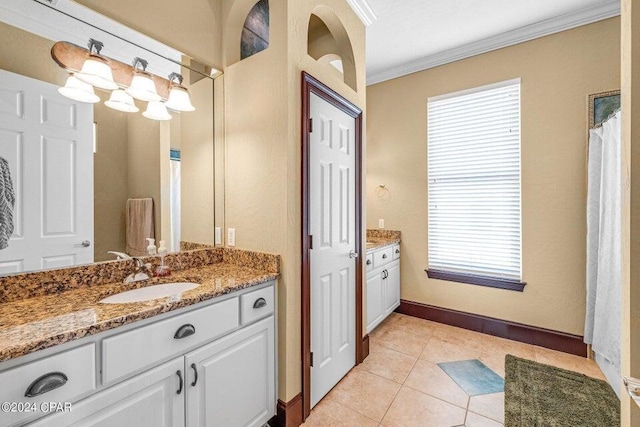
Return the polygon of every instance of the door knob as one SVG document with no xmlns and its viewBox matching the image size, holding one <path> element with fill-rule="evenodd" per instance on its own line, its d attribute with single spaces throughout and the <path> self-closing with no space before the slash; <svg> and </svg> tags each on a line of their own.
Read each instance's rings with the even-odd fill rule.
<svg viewBox="0 0 640 427">
<path fill-rule="evenodd" d="M 352 258 L 358 258 L 359 254 L 352 250 L 351 250 L 349 254 L 349 257 Z"/>
<path fill-rule="evenodd" d="M 91 243 L 89 240 L 85 240 L 78 244 L 74 246 L 79 247 L 88 247 L 92 244 Z"/>
</svg>

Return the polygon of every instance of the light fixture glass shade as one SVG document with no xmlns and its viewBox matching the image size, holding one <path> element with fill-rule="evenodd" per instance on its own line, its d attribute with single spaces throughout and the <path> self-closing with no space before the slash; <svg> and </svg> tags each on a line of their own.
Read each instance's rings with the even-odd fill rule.
<svg viewBox="0 0 640 427">
<path fill-rule="evenodd" d="M 68 98 L 79 102 L 90 103 L 96 103 L 100 101 L 100 97 L 96 95 L 92 86 L 91 85 L 80 80 L 73 75 L 70 75 L 66 81 L 65 86 L 58 89 L 59 93 Z"/>
<path fill-rule="evenodd" d="M 141 71 L 136 71 L 134 75 L 130 86 L 126 89 L 126 93 L 139 100 L 148 102 L 155 101 L 160 101 L 162 98 L 157 93 L 155 84 L 148 73 Z"/>
<path fill-rule="evenodd" d="M 76 77 L 86 83 L 90 84 L 95 87 L 106 90 L 116 90 L 118 87 L 114 80 L 111 68 L 105 59 L 96 55 L 92 55 L 84 62 L 80 72 L 76 73 Z"/>
<path fill-rule="evenodd" d="M 144 117 L 151 119 L 156 120 L 164 121 L 172 119 L 172 117 L 168 112 L 166 107 L 164 103 L 160 101 L 149 101 L 146 111 L 142 113 Z"/>
<path fill-rule="evenodd" d="M 166 103 L 166 107 L 172 110 L 178 111 L 182 111 L 186 112 L 195 110 L 195 107 L 191 104 L 190 97 L 188 91 L 184 86 L 175 85 L 171 87 L 168 99 Z"/>
<path fill-rule="evenodd" d="M 110 97 L 108 101 L 105 101 L 105 105 L 115 110 L 126 112 L 138 112 L 139 108 L 135 104 L 133 98 L 129 95 L 122 89 L 117 89 L 112 92 Z"/>
</svg>

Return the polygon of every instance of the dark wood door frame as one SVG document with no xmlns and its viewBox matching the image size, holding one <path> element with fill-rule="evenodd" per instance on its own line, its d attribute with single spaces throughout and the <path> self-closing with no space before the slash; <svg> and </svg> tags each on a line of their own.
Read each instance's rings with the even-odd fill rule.
<svg viewBox="0 0 640 427">
<path fill-rule="evenodd" d="M 312 93 L 354 118 L 355 122 L 355 238 L 356 247 L 355 251 L 360 255 L 356 260 L 355 297 L 356 365 L 363 360 L 363 335 L 362 320 L 363 316 L 362 285 L 363 280 L 362 261 L 364 254 L 362 250 L 362 110 L 307 73 L 302 71 L 302 180 L 301 184 L 302 202 L 302 279 L 301 301 L 302 311 L 302 382 L 303 420 L 307 418 L 310 413 L 311 387 L 311 311 L 310 266 L 310 211 L 310 196 L 309 192 L 310 178 L 310 99 Z"/>
</svg>

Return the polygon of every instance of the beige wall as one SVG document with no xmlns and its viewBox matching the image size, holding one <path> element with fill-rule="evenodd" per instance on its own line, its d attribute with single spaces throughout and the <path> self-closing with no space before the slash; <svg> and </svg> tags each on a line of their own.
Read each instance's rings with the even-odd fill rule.
<svg viewBox="0 0 640 427">
<path fill-rule="evenodd" d="M 220 68 L 222 64 L 221 55 L 221 21 L 220 0 L 191 0 L 187 2 L 178 2 L 170 0 L 108 0 L 77 0 L 77 2 L 105 15 L 184 53 L 189 56 L 208 65 Z"/>
<path fill-rule="evenodd" d="M 191 100 L 197 111 L 181 114 L 182 129 L 181 184 L 181 240 L 191 242 L 210 244 L 214 244 L 214 141 L 213 81 L 209 79 L 203 79 L 191 86 Z"/>
<path fill-rule="evenodd" d="M 278 312 L 279 398 L 287 402 L 301 391 L 300 324 L 300 244 L 300 163 L 301 71 L 305 70 L 326 83 L 360 107 L 364 108 L 365 93 L 364 49 L 365 33 L 363 25 L 345 2 L 336 0 L 315 0 L 302 2 L 291 0 L 287 2 L 270 2 L 270 44 L 268 49 L 226 68 L 224 77 L 226 154 L 225 211 L 226 226 L 236 228 L 236 244 L 241 248 L 278 253 L 282 256 L 282 276 L 278 283 Z M 325 3 L 337 14 L 350 36 L 356 58 L 358 74 L 358 92 L 347 86 L 327 64 L 319 64 L 306 54 L 307 28 L 312 9 Z M 225 36 L 234 37 L 231 31 L 239 31 L 248 11 L 256 1 L 224 1 Z M 231 43 L 228 49 L 239 49 L 239 45 Z"/>
<path fill-rule="evenodd" d="M 622 334 L 622 375 L 640 378 L 640 293 L 640 118 L 639 114 L 640 104 L 640 8 L 630 0 L 622 0 L 622 121 L 623 203 L 622 245 L 623 249 L 623 311 Z M 621 426 L 626 427 L 640 426 L 640 409 L 623 389 L 621 396 Z"/>
<path fill-rule="evenodd" d="M 368 87 L 367 223 L 370 228 L 377 228 L 378 218 L 384 218 L 386 228 L 402 230 L 401 294 L 403 299 L 474 313 L 579 335 L 583 334 L 585 307 L 586 166 L 587 96 L 593 93 L 620 88 L 620 19 L 614 18 L 421 72 Z M 424 271 L 427 266 L 427 235 L 426 102 L 429 97 L 510 79 L 521 77 L 523 280 L 528 283 L 523 293 L 428 279 Z M 377 199 L 374 188 L 384 183 L 391 194 L 388 201 Z"/>
</svg>

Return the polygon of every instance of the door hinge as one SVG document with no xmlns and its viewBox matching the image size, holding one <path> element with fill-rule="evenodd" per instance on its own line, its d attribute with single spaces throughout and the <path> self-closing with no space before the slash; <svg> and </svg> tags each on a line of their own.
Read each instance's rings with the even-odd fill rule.
<svg viewBox="0 0 640 427">
<path fill-rule="evenodd" d="M 314 356 L 313 352 L 310 352 L 310 366 L 313 367 L 314 365 L 314 359 L 313 355 Z"/>
<path fill-rule="evenodd" d="M 313 131 L 313 118 L 309 118 L 309 132 L 312 133 Z"/>
<path fill-rule="evenodd" d="M 309 249 L 313 249 L 313 236 L 311 235 L 309 235 Z"/>
</svg>

